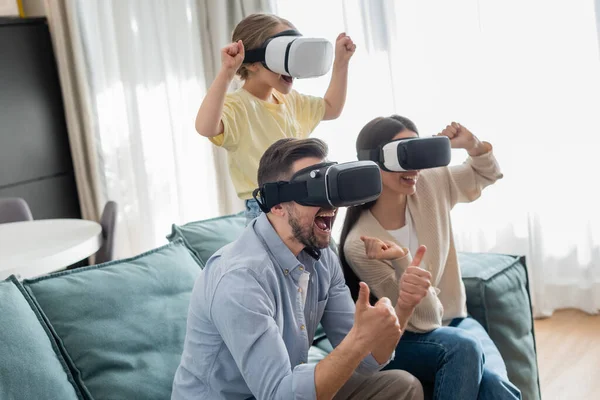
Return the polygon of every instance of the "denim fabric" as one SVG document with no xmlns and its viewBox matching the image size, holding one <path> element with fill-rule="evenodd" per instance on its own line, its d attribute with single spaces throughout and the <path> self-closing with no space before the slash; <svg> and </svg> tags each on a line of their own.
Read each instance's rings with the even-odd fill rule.
<svg viewBox="0 0 600 400">
<path fill-rule="evenodd" d="M 478 399 L 482 400 L 495 399 L 521 399 L 520 392 L 508 379 L 505 365 L 499 352 L 483 327 L 471 317 L 455 319 L 449 326 L 439 328 L 427 333 L 419 333 L 405 332 L 396 349 L 396 356 L 385 369 L 400 369 L 405 370 L 416 376 L 422 383 L 427 394 L 434 399 Z"/>
</svg>

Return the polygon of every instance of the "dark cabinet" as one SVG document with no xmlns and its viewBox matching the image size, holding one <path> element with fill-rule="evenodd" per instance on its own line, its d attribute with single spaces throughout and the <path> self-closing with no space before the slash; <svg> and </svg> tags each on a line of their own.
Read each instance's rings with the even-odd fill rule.
<svg viewBox="0 0 600 400">
<path fill-rule="evenodd" d="M 61 89 L 49 29 L 45 18 L 20 19 L 16 18 L 0 18 L 0 197 L 22 197 L 28 202 L 35 219 L 54 218 L 80 218 L 81 216 L 65 119 Z"/>
</svg>

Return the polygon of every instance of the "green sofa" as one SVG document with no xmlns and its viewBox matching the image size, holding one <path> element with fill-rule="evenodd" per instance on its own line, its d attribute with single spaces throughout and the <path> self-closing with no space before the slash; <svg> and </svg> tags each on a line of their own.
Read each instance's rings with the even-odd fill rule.
<svg viewBox="0 0 600 400">
<path fill-rule="evenodd" d="M 0 282 L 0 344 L 0 399 L 169 399 L 173 377 L 182 353 L 189 302 L 194 282 L 207 260 L 217 249 L 236 238 L 244 228 L 245 218 L 239 214 L 177 226 L 173 225 L 168 244 L 132 258 L 60 272 L 35 279 L 20 281 L 13 277 Z M 534 337 L 527 277 L 524 259 L 510 255 L 460 253 L 469 311 L 488 331 L 505 359 L 511 380 L 521 389 L 524 399 L 540 399 Z M 319 332 L 309 354 L 310 362 L 316 362 L 326 356 L 332 348 L 323 332 Z"/>
</svg>

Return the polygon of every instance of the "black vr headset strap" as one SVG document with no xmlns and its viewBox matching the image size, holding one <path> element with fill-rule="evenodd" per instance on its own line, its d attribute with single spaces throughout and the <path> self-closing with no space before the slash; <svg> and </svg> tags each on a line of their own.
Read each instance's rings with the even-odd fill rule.
<svg viewBox="0 0 600 400">
<path fill-rule="evenodd" d="M 257 202 L 259 206 L 264 213 L 268 213 L 272 207 L 281 203 L 299 200 L 307 196 L 307 191 L 306 182 L 293 182 L 279 181 L 281 182 L 268 183 L 264 184 L 262 188 L 255 189 L 253 192 L 253 197 Z M 256 197 L 260 192 L 260 200 Z"/>
<path fill-rule="evenodd" d="M 358 160 L 368 160 L 376 162 L 379 167 L 384 171 L 391 172 L 386 168 L 384 164 L 382 148 L 373 149 L 359 150 L 357 156 Z"/>
<path fill-rule="evenodd" d="M 259 207 L 264 213 L 267 213 L 271 210 L 260 200 L 259 200 L 258 196 L 260 193 L 260 199 L 264 198 L 263 189 L 261 188 L 257 188 L 253 191 L 252 195 L 254 199 L 257 203 Z"/>
<path fill-rule="evenodd" d="M 377 149 L 359 150 L 357 156 L 358 156 L 358 160 L 368 160 L 373 161 L 379 163 L 381 158 L 381 149 L 379 148 Z"/>
<path fill-rule="evenodd" d="M 247 63 L 251 64 L 257 62 L 263 62 L 265 61 L 265 57 L 266 47 L 261 47 L 256 49 L 248 50 L 246 51 L 243 63 Z"/>
<path fill-rule="evenodd" d="M 368 160 L 373 161 L 377 163 L 381 170 L 389 172 L 393 172 L 386 168 L 384 163 L 382 147 L 376 149 L 360 150 L 358 152 L 358 160 Z"/>
<path fill-rule="evenodd" d="M 396 171 L 392 171 L 386 168 L 384 163 L 385 161 L 383 155 L 383 147 L 387 144 L 391 142 L 403 142 L 408 141 L 412 139 L 418 139 L 418 137 L 407 137 L 394 140 L 387 142 L 380 146 L 376 149 L 367 149 L 359 150 L 357 155 L 359 160 L 370 160 L 376 162 L 382 170 L 389 172 L 398 172 Z"/>
<path fill-rule="evenodd" d="M 288 29 L 290 30 L 285 30 L 281 32 L 270 37 L 269 39 L 272 39 L 277 37 L 286 36 L 302 36 L 302 34 L 298 31 L 294 29 Z"/>
</svg>

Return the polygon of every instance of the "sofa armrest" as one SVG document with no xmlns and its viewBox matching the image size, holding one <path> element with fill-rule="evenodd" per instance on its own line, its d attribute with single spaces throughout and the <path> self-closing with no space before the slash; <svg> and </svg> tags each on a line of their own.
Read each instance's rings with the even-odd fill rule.
<svg viewBox="0 0 600 400">
<path fill-rule="evenodd" d="M 539 377 L 536 353 L 535 336 L 527 270 L 524 257 L 500 254 L 484 253 L 458 253 L 467 299 L 468 313 L 484 327 L 498 348 L 505 362 L 509 378 L 521 391 L 523 400 L 540 400 Z"/>
</svg>

